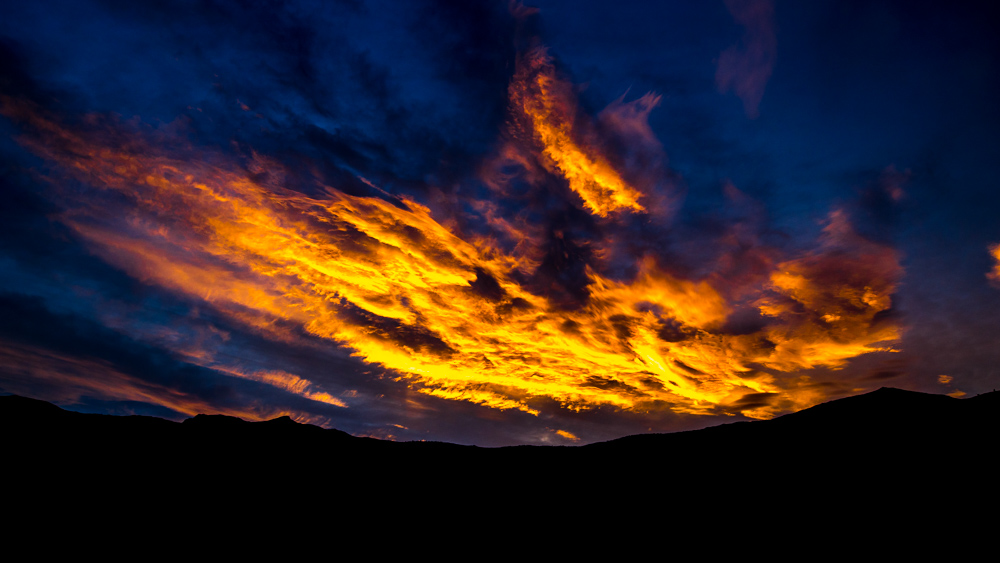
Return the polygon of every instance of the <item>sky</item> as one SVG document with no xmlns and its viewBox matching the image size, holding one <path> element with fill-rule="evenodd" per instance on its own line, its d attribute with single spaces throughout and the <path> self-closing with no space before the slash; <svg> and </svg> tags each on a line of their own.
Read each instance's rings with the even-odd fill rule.
<svg viewBox="0 0 1000 563">
<path fill-rule="evenodd" d="M 0 18 L 0 393 L 31 396 L 82 412 L 153 415 L 180 421 L 201 412 L 261 420 L 282 416 L 363 436 L 482 445 L 583 444 L 644 432 L 670 432 L 775 416 L 885 386 L 963 397 L 994 390 L 1000 382 L 1000 195 L 995 178 L 1000 148 L 1000 23 L 986 2 L 889 0 L 525 1 L 47 1 L 3 3 Z"/>
</svg>

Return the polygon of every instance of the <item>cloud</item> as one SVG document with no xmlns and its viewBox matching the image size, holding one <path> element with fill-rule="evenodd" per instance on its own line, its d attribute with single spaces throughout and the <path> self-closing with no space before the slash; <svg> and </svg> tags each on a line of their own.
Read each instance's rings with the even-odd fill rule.
<svg viewBox="0 0 1000 563">
<path fill-rule="evenodd" d="M 83 317 L 54 314 L 48 311 L 41 300 L 0 293 L 0 302 L 8 313 L 0 325 L 0 387 L 6 392 L 33 396 L 65 405 L 91 400 L 136 401 L 165 407 L 178 414 L 192 416 L 199 413 L 227 414 L 253 420 L 263 420 L 287 414 L 302 418 L 295 410 L 280 407 L 281 401 L 273 396 L 270 405 L 251 400 L 254 389 L 234 383 L 217 371 L 189 364 L 153 347 L 133 340 Z M 295 393 L 286 376 L 283 380 L 285 390 Z"/>
<path fill-rule="evenodd" d="M 894 322 L 883 318 L 901 271 L 895 252 L 855 234 L 845 213 L 834 212 L 816 248 L 796 258 L 774 249 L 756 262 L 757 275 L 692 278 L 664 267 L 657 249 L 608 257 L 605 236 L 621 238 L 648 223 L 667 224 L 665 216 L 650 218 L 642 202 L 671 187 L 664 168 L 645 165 L 663 155 L 645 120 L 657 101 L 655 95 L 613 104 L 596 120 L 577 113 L 569 82 L 558 76 L 554 59 L 538 47 L 524 55 L 508 89 L 513 129 L 503 150 L 518 171 L 491 183 L 495 201 L 455 194 L 455 208 L 490 218 L 471 234 L 449 227 L 416 197 L 389 194 L 362 176 L 370 195 L 355 195 L 295 172 L 280 159 L 262 153 L 192 143 L 182 123 L 151 124 L 92 113 L 69 124 L 29 101 L 5 97 L 1 112 L 24 129 L 19 142 L 49 163 L 48 197 L 60 210 L 53 216 L 93 254 L 137 280 L 210 309 L 228 323 L 266 339 L 297 345 L 314 337 L 348 349 L 366 362 L 390 370 L 396 380 L 425 395 L 536 414 L 550 400 L 572 411 L 608 405 L 625 411 L 664 408 L 693 415 L 732 411 L 759 418 L 819 400 L 816 390 L 801 386 L 800 371 L 820 367 L 836 368 L 857 355 L 882 350 L 899 335 Z M 227 368 L 230 373 L 340 406 L 297 374 Z M 519 177 L 538 184 L 527 216 L 505 201 Z M 647 170 L 647 181 L 631 182 L 633 168 Z M 747 400 L 781 394 L 782 400 Z"/>
<path fill-rule="evenodd" d="M 1000 287 L 1000 243 L 989 247 L 989 251 L 991 256 L 996 263 L 993 266 L 992 270 L 987 274 L 987 278 L 990 279 L 993 284 Z"/>
<path fill-rule="evenodd" d="M 577 121 L 575 100 L 569 83 L 557 77 L 553 61 L 544 48 L 536 47 L 521 56 L 518 62 L 518 69 L 510 85 L 510 96 L 515 118 L 521 121 L 520 128 L 525 136 L 539 144 L 545 164 L 565 177 L 571 190 L 581 198 L 586 209 L 597 216 L 605 217 L 614 211 L 641 212 L 646 210 L 639 201 L 642 194 L 627 182 L 596 147 L 587 142 L 588 131 L 580 130 L 574 125 Z"/>
<path fill-rule="evenodd" d="M 678 425 L 730 416 L 764 418 L 821 401 L 837 391 L 809 379 L 818 370 L 837 382 L 854 376 L 837 371 L 863 354 L 892 350 L 902 331 L 892 303 L 902 271 L 898 254 L 872 225 L 888 224 L 884 200 L 896 198 L 888 180 L 870 205 L 831 212 L 819 241 L 776 242 L 787 234 L 768 232 L 767 206 L 723 181 L 719 207 L 679 216 L 684 185 L 648 120 L 666 99 L 653 91 L 630 100 L 624 94 L 599 112 L 587 107 L 567 68 L 536 37 L 511 40 L 519 21 L 488 3 L 447 2 L 436 9 L 410 4 L 382 20 L 349 3 L 336 15 L 344 25 L 319 33 L 333 15 L 260 6 L 238 11 L 223 3 L 185 14 L 122 4 L 102 16 L 148 31 L 165 20 L 149 56 L 176 71 L 169 86 L 157 74 L 144 85 L 114 78 L 116 93 L 97 83 L 109 70 L 65 63 L 75 75 L 46 74 L 45 91 L 27 79 L 37 64 L 20 58 L 4 72 L 24 87 L 2 98 L 10 176 L 17 212 L 6 211 L 4 289 L 43 297 L 44 308 L 86 318 L 107 337 L 127 335 L 126 343 L 96 356 L 110 364 L 107 398 L 154 403 L 183 413 L 209 402 L 234 412 L 262 401 L 289 412 L 353 424 L 355 432 L 401 436 L 469 417 L 531 427 L 530 418 L 580 437 L 603 433 L 596 421 L 618 421 L 642 431 L 653 421 Z M 9 355 L 41 375 L 44 362 L 91 377 L 87 393 L 101 394 L 95 359 L 45 339 L 9 346 Z M 143 362 L 120 366 L 120 349 L 133 344 L 172 368 L 142 376 Z M 110 57 L 142 42 L 119 27 L 91 48 Z M 752 39 L 754 20 L 735 2 L 729 6 Z M 214 39 L 208 32 L 230 19 L 247 33 L 225 29 Z M 175 373 L 205 384 L 177 390 Z M 122 70 L 141 78 L 135 61 L 124 57 Z M 378 36 L 378 25 L 391 25 L 399 33 Z M 163 62 L 163 53 L 175 53 L 185 64 Z M 63 381 L 68 388 L 80 388 L 83 375 Z"/>
<path fill-rule="evenodd" d="M 775 65 L 777 42 L 774 19 L 774 6 L 772 0 L 726 0 L 726 6 L 737 23 L 744 27 L 744 35 L 740 44 L 729 47 L 721 53 L 718 61 L 715 81 L 720 92 L 734 91 L 743 102 L 746 115 L 751 118 L 756 118 L 759 113 L 759 105 L 763 97 L 765 88 Z"/>
<path fill-rule="evenodd" d="M 579 438 L 571 432 L 559 429 L 555 431 L 556 434 L 563 438 L 568 440 L 572 442 L 579 442 Z"/>
</svg>

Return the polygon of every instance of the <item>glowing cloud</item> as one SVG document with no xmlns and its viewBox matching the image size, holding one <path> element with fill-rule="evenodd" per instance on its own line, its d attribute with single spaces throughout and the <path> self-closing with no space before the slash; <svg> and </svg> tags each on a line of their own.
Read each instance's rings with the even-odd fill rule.
<svg viewBox="0 0 1000 563">
<path fill-rule="evenodd" d="M 576 121 L 576 109 L 570 83 L 558 78 L 552 61 L 545 49 L 539 47 L 528 52 L 519 59 L 517 70 L 509 88 L 511 104 L 516 118 L 520 118 L 521 131 L 539 144 L 546 163 L 559 172 L 569 182 L 569 187 L 583 199 L 584 206 L 594 214 L 603 217 L 614 211 L 640 212 L 646 210 L 639 202 L 641 195 L 637 189 L 629 185 L 594 145 L 585 140 L 587 133 L 573 126 Z M 651 108 L 657 101 L 651 100 L 647 103 Z"/>
<path fill-rule="evenodd" d="M 620 280 L 589 264 L 586 268 L 587 298 L 579 307 L 565 308 L 524 282 L 534 271 L 537 239 L 525 222 L 489 201 L 471 199 L 465 203 L 486 218 L 489 228 L 519 242 L 509 253 L 487 236 L 469 236 L 433 217 L 430 208 L 408 197 L 393 201 L 351 195 L 317 181 L 308 195 L 286 188 L 284 164 L 257 154 L 233 156 L 205 147 L 190 146 L 168 126 L 158 130 L 92 115 L 71 129 L 18 100 L 3 99 L 2 112 L 29 132 L 20 141 L 53 165 L 52 198 L 63 208 L 59 217 L 96 255 L 135 278 L 208 307 L 270 339 L 292 342 L 305 332 L 351 350 L 364 361 L 389 368 L 398 380 L 431 396 L 538 414 L 541 403 L 553 401 L 575 411 L 605 405 L 639 412 L 661 409 L 694 414 L 742 413 L 759 419 L 824 400 L 823 392 L 806 384 L 805 371 L 817 367 L 838 368 L 857 355 L 888 349 L 900 329 L 883 315 L 902 271 L 895 251 L 855 235 L 845 215 L 835 211 L 813 251 L 775 261 L 761 283 L 734 289 L 722 275 L 687 280 L 662 268 L 654 256 L 634 256 L 634 276 Z M 586 132 L 575 129 L 572 97 L 543 48 L 523 55 L 509 90 L 516 128 L 551 173 L 562 177 L 591 213 L 643 212 L 642 194 L 625 180 Z M 280 372 L 247 372 L 231 365 L 210 367 L 339 407 L 346 405 L 297 375 Z M 761 327 L 752 331 L 730 331 L 726 324 L 738 305 L 725 296 L 737 294 L 761 315 Z M 629 108 L 613 107 L 606 115 L 651 140 L 635 118 L 655 106 L 655 96 Z"/>
<path fill-rule="evenodd" d="M 992 258 L 996 261 L 991 272 L 987 273 L 987 278 L 991 280 L 996 285 L 1000 288 L 1000 244 L 996 244 L 988 248 Z"/>
</svg>

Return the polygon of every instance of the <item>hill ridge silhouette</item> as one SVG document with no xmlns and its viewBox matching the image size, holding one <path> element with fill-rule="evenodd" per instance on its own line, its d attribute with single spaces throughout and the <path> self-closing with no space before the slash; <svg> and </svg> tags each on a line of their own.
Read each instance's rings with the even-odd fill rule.
<svg viewBox="0 0 1000 563">
<path fill-rule="evenodd" d="M 550 445 L 524 445 L 489 447 L 483 449 L 526 448 L 583 448 L 618 443 L 635 439 L 654 440 L 667 436 L 691 436 L 729 430 L 746 425 L 754 425 L 755 430 L 767 424 L 816 424 L 810 417 L 824 416 L 837 419 L 844 427 L 854 426 L 859 422 L 884 424 L 893 419 L 897 424 L 913 424 L 921 421 L 900 416 L 935 417 L 934 421 L 941 422 L 940 417 L 957 417 L 956 421 L 945 421 L 946 425 L 974 420 L 990 425 L 991 416 L 982 416 L 1000 408 L 1000 392 L 993 391 L 972 397 L 960 398 L 888 387 L 883 387 L 867 393 L 840 398 L 822 403 L 768 420 L 732 422 L 700 429 L 668 433 L 647 433 L 628 435 L 612 440 L 581 445 L 554 446 Z M 340 430 L 324 428 L 306 423 L 299 423 L 287 415 L 260 421 L 247 421 L 238 417 L 221 414 L 197 414 L 180 422 L 144 415 L 117 415 L 75 412 L 42 400 L 12 394 L 0 396 L 0 424 L 18 426 L 27 422 L 21 417 L 48 417 L 37 421 L 44 426 L 73 418 L 76 425 L 82 422 L 110 424 L 140 423 L 173 425 L 217 431 L 226 428 L 254 428 L 261 427 L 313 428 L 331 435 L 338 434 L 350 439 L 399 444 L 446 444 L 452 446 L 463 445 L 437 441 L 421 441 L 399 442 L 354 436 Z M 975 427 L 963 430 L 976 431 Z M 823 420 L 824 425 L 832 421 Z M 463 446 L 477 448 L 481 446 Z"/>
<path fill-rule="evenodd" d="M 250 517 L 283 523 L 300 522 L 318 536 L 344 530 L 364 531 L 388 518 L 420 527 L 445 512 L 448 521 L 469 533 L 525 521 L 528 526 L 557 526 L 565 533 L 607 525 L 620 528 L 633 521 L 652 530 L 670 527 L 680 536 L 715 541 L 714 523 L 740 521 L 749 537 L 772 533 L 777 525 L 821 540 L 823 527 L 879 530 L 888 525 L 911 529 L 946 513 L 953 519 L 980 502 L 969 492 L 994 490 L 1000 395 L 996 392 L 965 399 L 894 390 L 881 390 L 826 403 L 768 421 L 740 422 L 672 434 L 643 434 L 579 446 L 518 446 L 491 448 L 435 442 L 390 442 L 300 423 L 285 417 L 255 423 L 221 415 L 199 415 L 178 423 L 152 417 L 74 413 L 42 401 L 16 396 L 0 396 L 0 434 L 5 438 L 3 474 L 9 489 L 28 494 L 6 505 L 9 513 L 34 515 L 28 521 L 43 521 L 72 507 L 116 507 L 116 525 L 141 530 L 201 528 L 223 534 L 238 533 Z M 100 536 L 108 526 L 104 519 L 75 518 L 68 525 Z"/>
</svg>

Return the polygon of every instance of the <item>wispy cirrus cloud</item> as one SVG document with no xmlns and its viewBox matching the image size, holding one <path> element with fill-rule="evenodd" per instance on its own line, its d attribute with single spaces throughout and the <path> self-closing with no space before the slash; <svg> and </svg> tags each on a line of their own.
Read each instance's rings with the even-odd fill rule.
<svg viewBox="0 0 1000 563">
<path fill-rule="evenodd" d="M 733 91 L 743 102 L 746 115 L 751 118 L 757 117 L 766 86 L 774 67 L 777 50 L 777 40 L 774 19 L 774 5 L 772 0 L 724 0 L 731 15 L 744 29 L 744 34 L 739 44 L 729 47 L 720 54 L 715 77 L 717 86 L 721 92 Z"/>
</svg>

